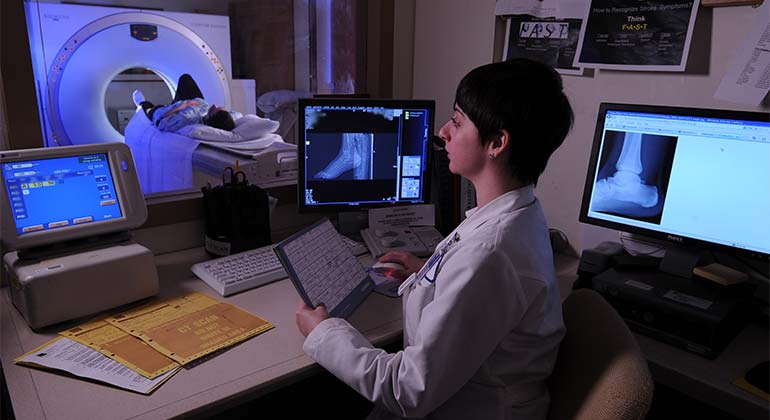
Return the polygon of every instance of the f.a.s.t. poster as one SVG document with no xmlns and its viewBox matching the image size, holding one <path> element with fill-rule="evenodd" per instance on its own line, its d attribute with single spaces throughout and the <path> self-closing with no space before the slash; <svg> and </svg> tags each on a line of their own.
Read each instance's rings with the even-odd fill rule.
<svg viewBox="0 0 770 420">
<path fill-rule="evenodd" d="M 581 67 L 626 70 L 669 71 L 684 71 L 686 63 L 699 1 L 687 1 L 591 0 L 588 6 L 587 17 L 581 32 L 574 66 Z"/>
<path fill-rule="evenodd" d="M 549 64 L 562 74 L 582 74 L 582 69 L 573 66 L 574 58 L 582 20 L 566 18 L 562 19 L 550 18 L 540 18 L 529 15 L 515 15 L 508 17 L 507 24 L 505 45 L 503 54 L 505 60 L 520 57 L 529 58 Z"/>
</svg>

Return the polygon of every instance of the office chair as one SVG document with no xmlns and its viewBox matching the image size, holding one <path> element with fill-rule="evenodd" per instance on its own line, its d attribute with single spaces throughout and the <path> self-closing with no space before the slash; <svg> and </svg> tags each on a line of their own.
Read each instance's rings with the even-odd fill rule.
<svg viewBox="0 0 770 420">
<path fill-rule="evenodd" d="M 597 293 L 588 289 L 580 289 L 571 293 L 563 303 L 563 313 L 566 326 L 566 336 L 561 344 L 552 376 L 547 381 L 551 398 L 548 420 L 575 419 L 643 419 L 649 409 L 653 394 L 653 383 L 645 360 L 631 332 L 615 310 Z"/>
</svg>

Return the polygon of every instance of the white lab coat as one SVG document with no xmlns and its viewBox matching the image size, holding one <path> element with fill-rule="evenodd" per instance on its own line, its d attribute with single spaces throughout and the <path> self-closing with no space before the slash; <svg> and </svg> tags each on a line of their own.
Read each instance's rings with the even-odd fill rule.
<svg viewBox="0 0 770 420">
<path fill-rule="evenodd" d="M 532 185 L 502 195 L 482 208 L 469 211 L 466 219 L 455 231 L 461 239 L 450 247 L 441 261 L 433 283 L 423 278 L 412 285 L 403 297 L 404 350 L 391 354 L 375 347 L 344 319 L 332 318 L 322 321 L 306 338 L 303 350 L 322 366 L 377 405 L 369 418 L 495 419 L 546 418 L 550 399 L 544 381 L 552 371 L 559 344 L 565 332 L 546 222 Z M 454 236 L 454 231 L 438 246 L 437 251 Z"/>
</svg>

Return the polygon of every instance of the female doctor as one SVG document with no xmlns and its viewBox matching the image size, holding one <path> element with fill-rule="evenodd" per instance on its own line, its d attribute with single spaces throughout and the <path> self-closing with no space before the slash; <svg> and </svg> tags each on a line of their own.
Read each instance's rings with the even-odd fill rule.
<svg viewBox="0 0 770 420">
<path fill-rule="evenodd" d="M 523 58 L 481 66 L 466 74 L 457 88 L 452 118 L 438 132 L 448 153 L 450 171 L 469 179 L 475 187 L 478 206 L 467 212 L 465 220 L 441 243 L 427 262 L 404 252 L 390 252 L 379 259 L 384 262 L 397 262 L 404 266 L 403 298 L 404 350 L 391 354 L 375 347 L 344 319 L 330 317 L 322 305 L 313 310 L 300 301 L 295 320 L 305 339 L 303 350 L 327 370 L 376 405 L 369 418 L 502 419 L 545 419 L 550 404 L 545 381 L 551 372 L 565 331 L 546 221 L 533 189 L 549 158 L 566 137 L 574 116 L 564 93 L 560 76 L 550 66 Z"/>
</svg>

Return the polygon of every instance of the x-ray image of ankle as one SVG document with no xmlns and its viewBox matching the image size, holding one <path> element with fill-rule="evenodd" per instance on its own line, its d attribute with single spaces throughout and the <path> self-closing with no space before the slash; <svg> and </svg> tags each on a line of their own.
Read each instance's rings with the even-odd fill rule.
<svg viewBox="0 0 770 420">
<path fill-rule="evenodd" d="M 322 170 L 315 174 L 314 178 L 319 179 L 334 179 L 348 171 L 353 170 L 353 179 L 360 180 L 369 179 L 373 178 L 372 170 L 373 140 L 374 136 L 370 133 L 343 133 L 341 145 L 340 149 L 336 157 Z"/>
<path fill-rule="evenodd" d="M 659 196 L 657 186 L 645 185 L 640 175 L 643 170 L 641 155 L 643 142 L 641 133 L 626 133 L 623 141 L 618 143 L 622 148 L 616 164 L 614 175 L 598 180 L 594 187 L 594 200 L 591 207 L 596 211 L 607 211 L 634 214 L 634 207 L 639 206 L 646 209 L 654 207 L 658 204 Z"/>
</svg>

